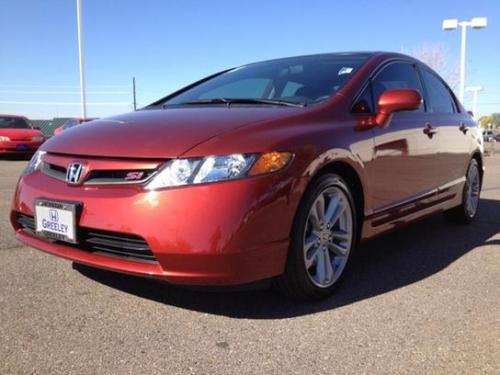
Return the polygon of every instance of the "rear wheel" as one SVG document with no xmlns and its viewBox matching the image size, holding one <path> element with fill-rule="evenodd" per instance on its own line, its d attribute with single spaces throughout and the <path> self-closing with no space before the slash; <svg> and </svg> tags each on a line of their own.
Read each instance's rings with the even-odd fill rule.
<svg viewBox="0 0 500 375">
<path fill-rule="evenodd" d="M 357 238 L 356 217 L 356 212 L 352 195 L 348 186 L 342 178 L 334 174 L 327 174 L 318 178 L 306 192 L 298 210 L 294 224 L 288 258 L 285 272 L 280 281 L 281 285 L 287 293 L 295 297 L 310 299 L 321 298 L 331 295 L 341 280 L 346 271 Z"/>
<path fill-rule="evenodd" d="M 476 216 L 479 204 L 481 185 L 481 180 L 479 166 L 476 160 L 472 159 L 467 170 L 466 181 L 464 187 L 462 201 L 461 205 L 445 212 L 445 217 L 449 220 L 456 223 L 463 223 L 467 224 L 472 222 Z"/>
</svg>

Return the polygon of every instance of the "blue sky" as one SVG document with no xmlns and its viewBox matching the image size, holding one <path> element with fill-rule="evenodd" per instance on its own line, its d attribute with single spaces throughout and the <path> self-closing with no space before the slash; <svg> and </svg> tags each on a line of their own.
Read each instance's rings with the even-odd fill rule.
<svg viewBox="0 0 500 375">
<path fill-rule="evenodd" d="M 486 90 L 479 95 L 479 115 L 500 111 L 500 0 L 396 1 L 391 0 L 351 1 L 321 0 L 315 1 L 273 0 L 234 1 L 154 0 L 83 0 L 83 8 L 86 73 L 90 116 L 107 116 L 131 110 L 131 79 L 136 76 L 139 104 L 144 105 L 174 90 L 211 73 L 230 67 L 265 59 L 322 52 L 360 50 L 410 50 L 424 44 L 442 45 L 447 51 L 450 65 L 457 65 L 459 56 L 460 31 L 445 32 L 440 29 L 443 18 L 469 19 L 478 16 L 488 16 L 489 26 L 484 30 L 468 30 L 467 69 L 466 85 L 483 85 Z M 54 116 L 78 116 L 79 105 L 59 104 L 78 102 L 78 66 L 75 0 L 0 0 L 0 112 L 25 114 L 32 118 L 50 118 Z M 468 93 L 464 102 L 469 108 L 471 99 Z"/>
</svg>

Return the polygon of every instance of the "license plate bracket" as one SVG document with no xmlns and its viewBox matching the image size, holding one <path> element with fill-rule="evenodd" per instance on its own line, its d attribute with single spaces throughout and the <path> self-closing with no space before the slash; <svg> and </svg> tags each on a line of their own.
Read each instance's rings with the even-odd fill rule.
<svg viewBox="0 0 500 375">
<path fill-rule="evenodd" d="M 37 235 L 54 240 L 67 242 L 75 244 L 78 243 L 77 234 L 77 214 L 80 204 L 73 202 L 62 202 L 40 198 L 35 200 L 35 229 Z"/>
</svg>

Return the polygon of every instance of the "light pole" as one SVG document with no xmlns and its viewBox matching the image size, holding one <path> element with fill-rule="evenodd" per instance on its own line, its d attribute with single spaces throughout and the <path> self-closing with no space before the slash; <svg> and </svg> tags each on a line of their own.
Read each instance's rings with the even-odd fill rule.
<svg viewBox="0 0 500 375">
<path fill-rule="evenodd" d="M 84 67 L 83 44 L 82 19 L 81 0 L 76 0 L 77 12 L 77 18 L 78 40 L 79 67 L 80 90 L 81 102 L 81 117 L 86 119 L 86 95 L 85 84 Z"/>
<path fill-rule="evenodd" d="M 134 76 L 132 81 L 133 91 L 133 108 L 135 112 L 137 109 L 136 92 L 136 83 L 135 78 Z"/>
<path fill-rule="evenodd" d="M 465 89 L 466 91 L 474 93 L 473 94 L 473 99 L 472 112 L 474 117 L 477 118 L 477 109 L 478 93 L 483 90 L 483 87 L 481 86 L 470 86 Z"/>
<path fill-rule="evenodd" d="M 459 21 L 456 19 L 447 19 L 443 21 L 442 27 L 444 31 L 454 30 L 461 26 L 461 42 L 460 65 L 460 77 L 459 98 L 462 103 L 464 99 L 465 87 L 465 80 L 466 38 L 466 31 L 467 27 L 471 27 L 477 29 L 485 28 L 487 25 L 487 17 L 476 17 L 468 21 Z"/>
</svg>

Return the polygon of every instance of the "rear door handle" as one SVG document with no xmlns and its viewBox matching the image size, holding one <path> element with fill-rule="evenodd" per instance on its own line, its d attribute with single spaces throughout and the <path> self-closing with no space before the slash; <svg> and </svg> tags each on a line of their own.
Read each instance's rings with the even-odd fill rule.
<svg viewBox="0 0 500 375">
<path fill-rule="evenodd" d="M 459 130 L 465 134 L 466 134 L 469 129 L 469 127 L 463 123 L 462 123 L 459 128 Z"/>
<path fill-rule="evenodd" d="M 432 138 L 434 134 L 436 134 L 438 131 L 438 129 L 434 127 L 429 123 L 428 122 L 425 126 L 424 130 L 423 128 L 423 133 L 427 135 L 430 138 Z"/>
</svg>

